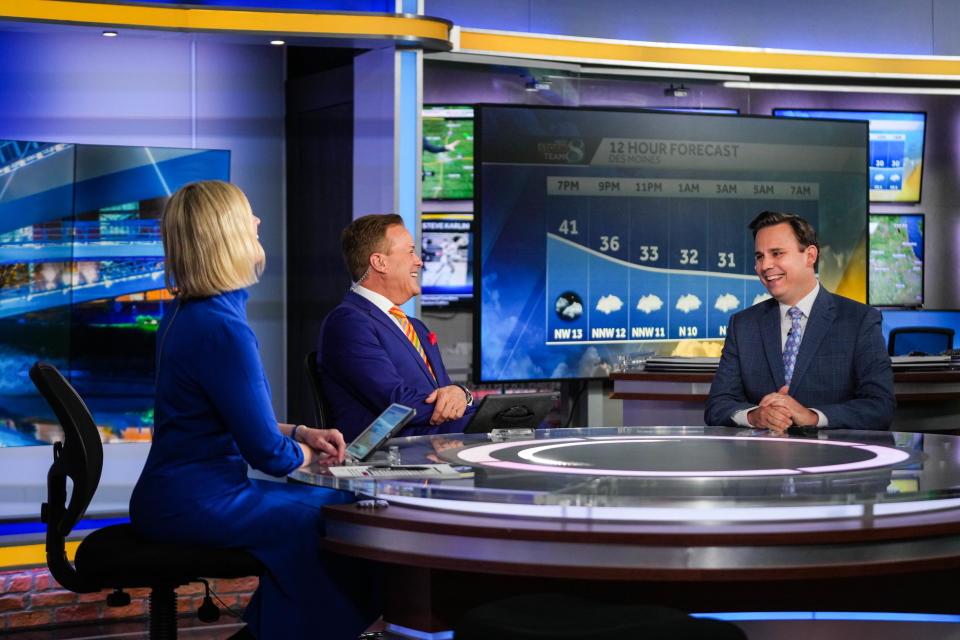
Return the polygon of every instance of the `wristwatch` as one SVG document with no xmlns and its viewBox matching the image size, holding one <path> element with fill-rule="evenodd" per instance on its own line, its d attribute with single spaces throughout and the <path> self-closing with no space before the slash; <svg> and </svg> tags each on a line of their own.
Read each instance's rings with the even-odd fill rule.
<svg viewBox="0 0 960 640">
<path fill-rule="evenodd" d="M 474 401 L 472 393 L 463 385 L 457 384 L 463 391 L 465 395 L 466 399 L 466 406 L 472 406 Z"/>
</svg>

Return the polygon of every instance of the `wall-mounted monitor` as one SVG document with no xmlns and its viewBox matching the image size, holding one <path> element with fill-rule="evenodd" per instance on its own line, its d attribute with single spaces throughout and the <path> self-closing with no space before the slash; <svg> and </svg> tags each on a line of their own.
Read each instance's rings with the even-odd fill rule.
<svg viewBox="0 0 960 640">
<path fill-rule="evenodd" d="M 423 170 L 422 199 L 427 200 L 457 200 L 473 198 L 474 180 L 474 110 L 472 106 L 453 105 L 449 106 L 424 106 L 422 113 L 423 152 L 422 161 Z"/>
<path fill-rule="evenodd" d="M 818 277 L 828 289 L 866 302 L 866 264 L 852 260 L 858 246 L 866 246 L 867 198 L 867 126 L 863 122 L 543 107 L 477 105 L 478 182 L 474 208 L 477 218 L 474 377 L 478 382 L 606 377 L 623 357 L 641 354 L 718 356 L 731 315 L 770 296 L 754 271 L 754 244 L 747 224 L 762 210 L 793 212 L 811 221 L 827 248 Z"/>
<path fill-rule="evenodd" d="M 37 359 L 53 362 L 81 393 L 106 439 L 148 439 L 152 424 L 156 328 L 170 294 L 164 289 L 164 259 L 159 220 L 168 195 L 187 182 L 202 179 L 229 179 L 229 151 L 112 146 L 6 140 L 0 142 L 0 372 L 0 445 L 23 444 L 25 435 L 38 445 L 60 438 L 58 423 L 31 383 L 26 371 Z"/>
<path fill-rule="evenodd" d="M 473 294 L 473 213 L 452 213 L 423 212 L 421 224 L 421 257 L 424 263 L 421 279 L 421 306 L 428 308 L 462 308 L 471 306 Z"/>
<path fill-rule="evenodd" d="M 868 299 L 871 305 L 889 307 L 922 307 L 924 296 L 924 214 L 870 214 L 868 223 L 869 239 L 869 266 Z"/>
<path fill-rule="evenodd" d="M 869 121 L 869 185 L 871 202 L 892 202 L 915 203 L 920 202 L 926 114 L 922 112 L 875 111 L 812 109 L 773 109 L 774 116 L 801 118 L 860 120 Z"/>
</svg>

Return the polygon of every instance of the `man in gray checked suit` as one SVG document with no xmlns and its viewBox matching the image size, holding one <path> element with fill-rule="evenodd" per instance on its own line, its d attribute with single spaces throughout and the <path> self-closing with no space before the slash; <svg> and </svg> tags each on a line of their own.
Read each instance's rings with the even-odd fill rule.
<svg viewBox="0 0 960 640">
<path fill-rule="evenodd" d="M 876 309 L 832 293 L 821 287 L 814 272 L 820 250 L 816 234 L 809 222 L 792 214 L 764 211 L 749 224 L 755 239 L 756 272 L 773 298 L 757 304 L 731 317 L 718 370 L 713 380 L 704 415 L 707 425 L 748 426 L 782 432 L 791 426 L 887 430 L 892 421 L 895 404 L 891 364 L 881 332 L 881 314 Z"/>
</svg>

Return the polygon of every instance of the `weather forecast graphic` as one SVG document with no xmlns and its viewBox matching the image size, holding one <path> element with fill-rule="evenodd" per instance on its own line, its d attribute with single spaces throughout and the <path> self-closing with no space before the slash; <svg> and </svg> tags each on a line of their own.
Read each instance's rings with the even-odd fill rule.
<svg viewBox="0 0 960 640">
<path fill-rule="evenodd" d="M 591 108 L 570 109 L 480 104 L 475 107 L 478 157 L 475 248 L 477 304 L 474 338 L 476 381 L 605 378 L 624 362 L 651 355 L 718 356 L 732 315 L 769 297 L 755 272 L 754 243 L 748 225 L 764 209 L 795 213 L 809 220 L 817 230 L 822 252 L 817 274 L 826 289 L 866 301 L 866 265 L 861 256 L 866 244 L 868 131 L 863 122 L 644 112 Z"/>
<path fill-rule="evenodd" d="M 546 344 L 702 339 L 723 338 L 731 315 L 770 296 L 755 275 L 752 239 L 744 230 L 761 207 L 793 211 L 818 226 L 818 185 L 794 182 L 764 182 L 697 180 L 641 180 L 614 178 L 547 177 L 546 245 L 547 305 Z M 586 196 L 607 196 L 576 212 L 565 201 Z"/>
</svg>

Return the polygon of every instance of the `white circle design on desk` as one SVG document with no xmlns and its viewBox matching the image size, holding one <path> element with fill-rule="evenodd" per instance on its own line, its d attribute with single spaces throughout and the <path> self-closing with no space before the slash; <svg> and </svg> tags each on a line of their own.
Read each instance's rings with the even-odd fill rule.
<svg viewBox="0 0 960 640">
<path fill-rule="evenodd" d="M 755 436 L 610 436 L 517 441 L 485 444 L 464 448 L 455 454 L 465 464 L 517 471 L 603 476 L 644 477 L 740 477 L 815 474 L 860 471 L 891 466 L 909 460 L 910 453 L 892 447 L 862 443 L 812 439 L 759 437 Z M 825 457 L 834 459 L 826 464 L 777 465 L 739 468 L 735 456 L 727 456 L 729 463 L 725 468 L 662 468 L 672 466 L 685 467 L 683 456 L 667 456 L 655 455 L 683 446 L 708 447 L 720 445 L 755 454 L 761 446 L 769 449 L 772 458 L 788 462 L 790 457 Z M 596 458 L 622 457 L 635 458 L 646 450 L 655 456 L 658 468 L 633 468 L 629 465 L 605 466 L 596 463 Z"/>
</svg>

